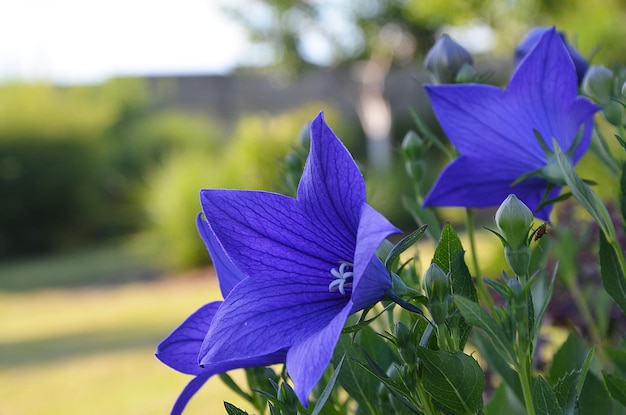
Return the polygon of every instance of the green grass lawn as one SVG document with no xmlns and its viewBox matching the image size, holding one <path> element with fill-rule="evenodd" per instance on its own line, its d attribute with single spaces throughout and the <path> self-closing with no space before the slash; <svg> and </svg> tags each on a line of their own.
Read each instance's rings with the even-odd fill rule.
<svg viewBox="0 0 626 415">
<path fill-rule="evenodd" d="M 160 363 L 153 355 L 157 343 L 190 313 L 203 304 L 221 297 L 212 271 L 206 270 L 173 278 L 121 283 L 120 276 L 111 274 L 116 284 L 105 284 L 106 266 L 89 260 L 91 254 L 85 253 L 86 258 L 74 257 L 51 261 L 47 267 L 45 262 L 0 268 L 0 414 L 16 415 L 89 414 L 168 414 L 175 399 L 190 377 L 176 372 Z M 186 414 L 224 414 L 223 401 L 227 400 L 251 410 L 215 377 L 207 383 L 190 403 Z M 103 279 L 95 278 L 96 285 L 89 284 L 74 273 L 87 268 L 91 262 Z M 129 270 L 128 263 L 124 267 L 111 256 L 108 261 L 114 274 Z M 63 274 L 61 263 L 71 264 L 61 283 L 55 283 L 53 276 Z M 22 281 L 7 281 L 18 276 Z M 235 379 L 243 375 L 234 371 Z"/>
</svg>

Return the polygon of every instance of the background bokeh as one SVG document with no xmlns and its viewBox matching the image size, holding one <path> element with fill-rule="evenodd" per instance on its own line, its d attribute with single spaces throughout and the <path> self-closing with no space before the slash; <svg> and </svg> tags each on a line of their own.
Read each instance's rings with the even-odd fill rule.
<svg viewBox="0 0 626 415">
<path fill-rule="evenodd" d="M 422 85 L 429 79 L 421 61 L 437 36 L 446 31 L 473 53 L 479 71 L 489 76 L 488 82 L 504 86 L 512 68 L 513 47 L 531 27 L 557 25 L 590 61 L 607 65 L 626 64 L 626 2 L 621 0 L 573 1 L 356 0 L 324 1 L 240 0 L 223 4 L 206 0 L 223 21 L 248 36 L 241 55 L 230 58 L 229 72 L 212 73 L 208 66 L 108 66 L 92 78 L 63 74 L 52 51 L 46 57 L 52 72 L 4 71 L 0 88 L 0 414 L 141 414 L 166 413 L 187 379 L 162 365 L 152 356 L 157 342 L 195 309 L 219 295 L 204 246 L 196 234 L 194 217 L 199 210 L 198 191 L 204 187 L 246 188 L 287 192 L 282 175 L 286 155 L 298 142 L 304 124 L 321 111 L 364 168 L 371 204 L 406 231 L 415 226 L 400 200 L 413 192 L 397 150 L 405 133 L 415 125 L 411 113 L 416 112 L 436 129 Z M 214 378 L 192 403 L 188 413 L 220 413 L 223 399 L 238 401 Z M 146 17 L 134 19 L 128 42 L 136 46 L 136 54 L 159 48 L 160 37 L 136 39 L 142 28 L 151 29 L 149 2 L 137 10 Z M 197 56 L 216 54 L 224 47 L 217 33 L 191 31 L 185 35 L 197 42 L 199 33 L 207 36 L 205 48 L 188 47 Z M 601 166 L 594 159 L 584 160 L 581 167 L 600 184 L 600 194 L 608 195 L 614 183 L 603 181 Z M 187 2 L 159 2 L 155 10 L 167 5 L 180 19 L 198 22 Z M 121 46 L 116 35 L 96 53 L 103 62 Z M 22 11 L 33 13 L 54 10 L 55 0 L 34 2 Z M 443 161 L 433 153 L 427 181 L 433 181 Z M 30 38 L 54 37 L 54 33 L 27 24 Z M 73 20 L 93 18 L 86 9 L 78 8 Z M 446 219 L 454 221 L 460 215 L 445 210 Z M 493 263 L 496 274 L 502 263 Z"/>
</svg>

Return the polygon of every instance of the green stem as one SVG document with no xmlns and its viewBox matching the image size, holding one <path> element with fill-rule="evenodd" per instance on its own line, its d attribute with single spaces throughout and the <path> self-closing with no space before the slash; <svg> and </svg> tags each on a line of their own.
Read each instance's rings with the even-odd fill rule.
<svg viewBox="0 0 626 415">
<path fill-rule="evenodd" d="M 487 304 L 490 309 L 493 309 L 495 305 L 487 290 L 482 278 L 478 260 L 474 230 L 474 213 L 472 208 L 466 208 L 466 228 L 469 240 L 471 256 L 476 278 L 476 286 L 478 290 L 478 294 L 481 298 L 483 302 Z"/>
<path fill-rule="evenodd" d="M 526 409 L 528 415 L 535 415 L 535 410 L 532 398 L 531 380 L 530 365 L 530 356 L 526 356 L 526 354 L 522 352 L 523 353 L 518 353 L 518 374 L 522 389 L 523 396 Z"/>
</svg>

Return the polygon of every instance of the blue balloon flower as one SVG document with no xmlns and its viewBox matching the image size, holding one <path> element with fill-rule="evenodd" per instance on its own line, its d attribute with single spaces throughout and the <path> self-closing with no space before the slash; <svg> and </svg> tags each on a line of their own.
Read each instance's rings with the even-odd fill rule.
<svg viewBox="0 0 626 415">
<path fill-rule="evenodd" d="M 506 90 L 494 86 L 471 84 L 426 86 L 436 115 L 449 139 L 461 155 L 445 168 L 424 200 L 424 206 L 488 207 L 499 205 L 512 192 L 533 211 L 535 216 L 547 221 L 553 205 L 540 203 L 556 197 L 564 183 L 555 176 L 555 163 L 552 144 L 554 138 L 561 148 L 569 153 L 573 164 L 581 158 L 590 144 L 594 114 L 599 108 L 585 98 L 578 96 L 576 69 L 560 36 L 554 28 L 545 32 L 537 44 L 525 57 L 515 71 Z"/>
<path fill-rule="evenodd" d="M 366 203 L 363 178 L 350 154 L 328 126 L 320 113 L 311 124 L 311 149 L 298 189 L 297 198 L 260 191 L 207 189 L 201 191 L 201 201 L 206 221 L 200 221 L 201 233 L 213 257 L 225 300 L 220 303 L 210 303 L 192 315 L 161 344 L 159 358 L 177 370 L 196 375 L 178 400 L 184 404 L 211 375 L 235 368 L 259 366 L 285 362 L 299 400 L 306 406 L 309 395 L 328 365 L 339 337 L 349 315 L 374 304 L 382 298 L 390 285 L 390 275 L 375 254 L 377 248 L 389 234 L 400 232 L 390 222 Z"/>
</svg>

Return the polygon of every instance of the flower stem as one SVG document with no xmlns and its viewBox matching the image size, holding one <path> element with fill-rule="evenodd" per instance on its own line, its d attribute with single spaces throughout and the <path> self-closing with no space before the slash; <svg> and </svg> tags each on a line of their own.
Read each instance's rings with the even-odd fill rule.
<svg viewBox="0 0 626 415">
<path fill-rule="evenodd" d="M 486 287 L 482 280 L 477 254 L 476 244 L 474 230 L 474 213 L 472 208 L 466 208 L 466 229 L 468 236 L 473 266 L 476 278 L 476 286 L 478 290 L 478 294 L 481 298 L 483 302 L 487 304 L 490 309 L 494 308 L 494 303 L 486 288 Z"/>
<path fill-rule="evenodd" d="M 532 398 L 531 378 L 530 367 L 530 356 L 526 356 L 523 350 L 521 353 L 518 353 L 518 374 L 522 389 L 523 396 L 526 409 L 528 415 L 535 415 L 535 410 Z"/>
</svg>

